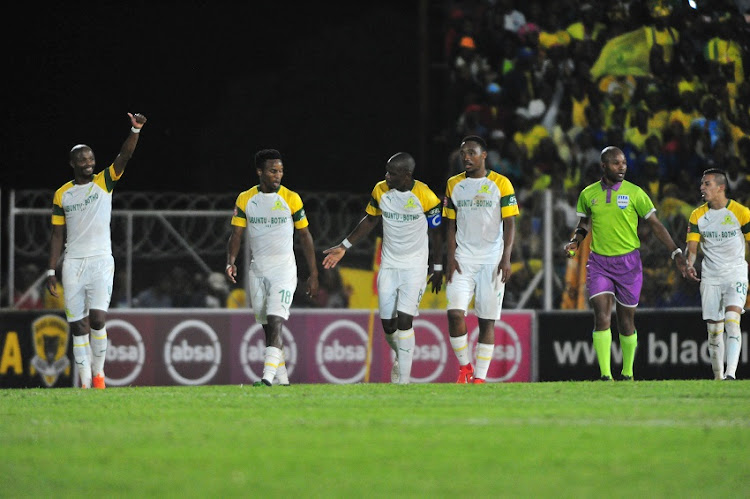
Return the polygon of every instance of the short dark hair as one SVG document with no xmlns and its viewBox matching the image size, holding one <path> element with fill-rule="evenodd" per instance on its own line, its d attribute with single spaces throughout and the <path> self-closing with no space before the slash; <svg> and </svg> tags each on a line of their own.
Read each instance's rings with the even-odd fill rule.
<svg viewBox="0 0 750 499">
<path fill-rule="evenodd" d="M 463 144 L 468 141 L 472 141 L 478 143 L 483 151 L 487 151 L 487 144 L 485 140 L 481 137 L 477 135 L 469 135 L 471 136 L 467 136 L 462 139 L 461 144 Z"/>
<path fill-rule="evenodd" d="M 607 146 L 601 151 L 600 158 L 601 163 L 610 163 L 614 157 L 619 154 L 623 154 L 622 150 L 617 147 L 613 146 Z"/>
<path fill-rule="evenodd" d="M 405 169 L 408 173 L 413 174 L 416 164 L 414 158 L 410 154 L 403 152 L 398 152 L 389 158 L 387 163 Z"/>
<path fill-rule="evenodd" d="M 82 144 L 76 144 L 71 150 L 69 154 L 69 157 L 70 161 L 75 161 L 76 156 L 77 156 L 85 151 L 92 150 L 88 145 Z"/>
<path fill-rule="evenodd" d="M 282 160 L 281 154 L 278 150 L 274 149 L 264 149 L 259 151 L 255 154 L 254 161 L 255 167 L 262 170 L 267 160 Z"/>
<path fill-rule="evenodd" d="M 725 191 L 729 192 L 729 186 L 727 180 L 727 175 L 725 171 L 721 169 L 717 168 L 709 168 L 703 172 L 703 176 L 710 174 L 714 175 L 716 180 L 717 180 L 717 184 L 725 186 Z"/>
</svg>

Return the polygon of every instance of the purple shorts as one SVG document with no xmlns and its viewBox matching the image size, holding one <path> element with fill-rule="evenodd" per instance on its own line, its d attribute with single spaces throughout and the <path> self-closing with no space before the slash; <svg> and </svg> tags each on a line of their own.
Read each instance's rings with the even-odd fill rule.
<svg viewBox="0 0 750 499">
<path fill-rule="evenodd" d="M 597 295 L 605 293 L 614 294 L 616 301 L 625 306 L 634 307 L 638 305 L 643 282 L 641 257 L 638 249 L 627 254 L 616 256 L 604 256 L 591 252 L 588 259 L 586 280 L 589 299 Z"/>
</svg>

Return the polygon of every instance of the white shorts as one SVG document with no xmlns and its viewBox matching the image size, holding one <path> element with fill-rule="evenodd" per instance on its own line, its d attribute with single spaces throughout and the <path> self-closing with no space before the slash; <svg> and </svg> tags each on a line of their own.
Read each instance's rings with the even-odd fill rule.
<svg viewBox="0 0 750 499">
<path fill-rule="evenodd" d="M 88 316 L 91 309 L 108 311 L 112 293 L 115 266 L 113 255 L 101 255 L 96 257 L 78 258 L 64 258 L 62 269 L 62 280 L 66 317 L 69 322 L 75 322 Z"/>
<path fill-rule="evenodd" d="M 427 266 L 423 268 L 411 268 L 407 269 L 391 268 L 379 269 L 377 280 L 380 319 L 391 319 L 397 317 L 397 311 L 412 316 L 418 316 L 418 309 L 427 284 Z"/>
<path fill-rule="evenodd" d="M 704 320 L 720 321 L 724 320 L 726 308 L 730 306 L 736 306 L 740 308 L 743 313 L 747 297 L 748 280 L 728 280 L 722 284 L 707 284 L 702 280 L 700 284 L 700 290 L 702 306 L 702 316 Z"/>
<path fill-rule="evenodd" d="M 250 303 L 258 323 L 267 324 L 267 317 L 270 315 L 282 317 L 285 321 L 289 318 L 291 306 L 298 282 L 296 265 L 272 272 L 268 272 L 263 275 L 257 274 L 252 268 L 249 272 L 249 279 Z"/>
<path fill-rule="evenodd" d="M 467 264 L 459 262 L 462 272 L 454 272 L 451 281 L 446 284 L 447 310 L 455 309 L 462 310 L 466 316 L 472 297 L 474 297 L 474 308 L 476 316 L 481 319 L 500 320 L 505 285 L 498 274 L 498 264 Z"/>
</svg>

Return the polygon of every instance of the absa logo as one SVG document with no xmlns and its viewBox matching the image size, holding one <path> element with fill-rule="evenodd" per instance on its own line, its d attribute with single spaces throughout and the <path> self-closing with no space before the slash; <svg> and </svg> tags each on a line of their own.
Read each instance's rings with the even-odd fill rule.
<svg viewBox="0 0 750 499">
<path fill-rule="evenodd" d="M 124 320 L 117 319 L 106 321 L 108 344 L 104 369 L 106 384 L 110 386 L 127 386 L 137 379 L 141 372 L 145 361 L 145 349 L 142 336 L 136 327 Z"/>
<path fill-rule="evenodd" d="M 413 361 L 411 373 L 411 381 L 417 383 L 427 383 L 435 381 L 443 374 L 448 357 L 448 352 L 446 342 L 443 334 L 439 327 L 430 321 L 417 319 L 413 323 L 417 342 L 413 354 Z M 391 359 L 395 360 L 395 353 L 391 351 Z"/>
<path fill-rule="evenodd" d="M 205 322 L 198 320 L 188 320 L 180 323 L 172 329 L 167 338 L 164 348 L 164 359 L 168 374 L 175 381 L 184 385 L 201 385 L 210 381 L 215 375 L 221 363 L 222 351 L 218 337 L 214 330 Z"/>
<path fill-rule="evenodd" d="M 239 349 L 240 361 L 244 373 L 252 382 L 259 381 L 262 377 L 263 370 L 265 359 L 265 333 L 261 324 L 256 323 L 247 330 L 244 335 Z M 283 324 L 281 333 L 283 346 L 284 359 L 288 375 L 291 378 L 298 359 L 297 345 L 290 330 Z"/>
<path fill-rule="evenodd" d="M 523 351 L 519 337 L 516 331 L 508 324 L 499 319 L 495 324 L 495 346 L 492 359 L 486 379 L 487 382 L 499 382 L 511 380 L 517 372 L 521 364 Z M 476 345 L 479 334 L 479 329 L 477 326 L 472 332 L 470 336 L 470 344 L 473 348 L 472 358 L 475 365 L 476 363 Z"/>
<path fill-rule="evenodd" d="M 339 384 L 354 383 L 363 381 L 367 367 L 368 333 L 358 324 L 350 320 L 340 319 L 329 324 L 321 333 L 316 348 L 316 364 L 320 372 L 326 381 Z"/>
</svg>

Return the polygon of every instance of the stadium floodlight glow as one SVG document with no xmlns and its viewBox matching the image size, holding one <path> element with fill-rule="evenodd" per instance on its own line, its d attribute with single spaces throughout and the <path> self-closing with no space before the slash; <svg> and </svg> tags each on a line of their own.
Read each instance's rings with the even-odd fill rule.
<svg viewBox="0 0 750 499">
<path fill-rule="evenodd" d="M 696 9 L 697 9 L 697 4 L 695 0 L 688 0 L 688 3 L 691 8 Z"/>
</svg>

